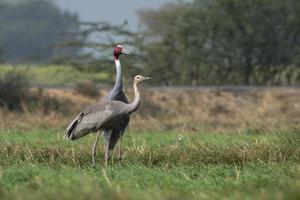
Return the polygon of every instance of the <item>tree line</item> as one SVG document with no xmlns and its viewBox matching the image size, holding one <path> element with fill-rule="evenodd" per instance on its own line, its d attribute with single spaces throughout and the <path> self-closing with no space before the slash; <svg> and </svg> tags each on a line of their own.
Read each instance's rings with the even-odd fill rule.
<svg viewBox="0 0 300 200">
<path fill-rule="evenodd" d="M 4 3 L 0 4 L 0 48 L 2 52 L 2 59 L 9 61 L 52 61 L 71 64 L 80 70 L 101 70 L 110 69 L 113 77 L 113 68 L 106 66 L 111 64 L 111 47 L 117 43 L 123 43 L 133 49 L 133 55 L 124 59 L 125 65 L 132 66 L 123 71 L 130 76 L 139 71 L 152 76 L 156 85 L 236 85 L 295 85 L 300 83 L 300 0 L 253 0 L 249 1 L 233 0 L 205 0 L 183 1 L 167 4 L 158 9 L 145 9 L 138 12 L 142 28 L 137 32 L 130 31 L 125 23 L 116 27 L 105 22 L 95 23 L 80 23 L 77 16 L 66 11 L 62 11 L 49 1 L 28 0 L 24 3 L 9 5 Z M 94 34 L 101 35 L 102 40 L 95 40 Z M 31 24 L 34 16 L 39 16 L 39 20 L 35 20 L 35 24 Z M 18 19 L 19 14 L 31 16 Z M 29 28 L 24 28 L 26 22 L 30 24 Z M 15 7 L 20 7 L 18 15 Z M 40 58 L 34 57 L 38 51 Z M 39 9 L 30 8 L 40 5 Z M 95 51 L 100 53 L 95 56 Z M 19 34 L 24 35 L 20 39 Z M 16 23 L 11 23 L 13 19 Z M 24 29 L 29 31 L 24 33 Z"/>
<path fill-rule="evenodd" d="M 261 84 L 277 85 L 282 84 L 299 84 L 300 76 L 300 1 L 294 0 L 253 0 L 249 1 L 233 0 L 196 0 L 190 3 L 181 3 L 165 5 L 160 10 L 143 10 L 139 12 L 141 20 L 145 26 L 145 36 L 142 48 L 146 56 L 145 68 L 161 83 L 172 85 L 233 84 L 242 84 L 246 85 Z"/>
<path fill-rule="evenodd" d="M 14 63 L 45 63 L 49 62 L 58 55 L 71 56 L 79 53 L 80 49 L 72 47 L 64 48 L 56 48 L 55 45 L 66 40 L 73 40 L 78 38 L 64 34 L 68 30 L 79 30 L 79 20 L 77 15 L 60 9 L 52 1 L 40 0 L 32 0 L 12 1 L 0 0 L 0 49 L 1 59 L 3 62 Z"/>
</svg>

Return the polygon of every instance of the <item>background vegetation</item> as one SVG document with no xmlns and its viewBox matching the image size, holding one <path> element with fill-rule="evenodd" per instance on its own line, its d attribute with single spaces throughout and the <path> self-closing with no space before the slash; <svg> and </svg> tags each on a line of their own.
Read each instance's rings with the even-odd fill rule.
<svg viewBox="0 0 300 200">
<path fill-rule="evenodd" d="M 141 29 L 135 32 L 128 29 L 126 23 L 119 25 L 112 25 L 105 22 L 88 22 L 80 23 L 77 16 L 66 11 L 62 11 L 50 1 L 27 0 L 21 3 L 1 3 L 1 8 L 0 47 L 2 51 L 2 61 L 7 62 L 22 62 L 33 63 L 50 61 L 61 64 L 69 64 L 83 72 L 105 71 L 111 75 L 107 77 L 108 82 L 113 79 L 114 68 L 108 66 L 112 65 L 111 49 L 117 43 L 122 43 L 133 51 L 132 55 L 123 61 L 124 65 L 129 67 L 125 70 L 127 76 L 131 78 L 135 73 L 142 71 L 154 77 L 152 84 L 157 85 L 287 85 L 298 85 L 300 78 L 299 56 L 300 36 L 300 19 L 299 15 L 300 3 L 296 0 L 274 0 L 256 0 L 244 2 L 239 0 L 186 1 L 168 4 L 157 10 L 144 9 L 139 11 Z"/>
<path fill-rule="evenodd" d="M 0 0 L 0 48 L 2 51 L 2 58 L 4 62 L 15 63 L 46 63 L 58 56 L 73 56 L 77 54 L 80 49 L 74 48 L 55 48 L 55 45 L 66 40 L 71 40 L 77 38 L 74 36 L 66 36 L 64 33 L 68 30 L 79 30 L 79 21 L 77 15 L 61 10 L 50 1 L 29 0 L 21 1 L 6 1 Z"/>
<path fill-rule="evenodd" d="M 104 86 L 107 81 L 109 75 L 110 76 L 109 72 L 97 71 L 98 72 L 90 71 L 83 71 L 79 69 L 73 67 L 69 65 L 63 65 L 65 66 L 59 65 L 0 65 L 0 74 L 3 76 L 8 73 L 12 73 L 21 74 L 28 81 L 30 85 L 37 86 L 50 86 L 48 87 L 54 86 L 58 87 L 61 86 L 74 86 L 80 83 L 92 83 L 96 85 L 100 83 Z M 115 69 L 113 65 L 108 67 Z"/>
<path fill-rule="evenodd" d="M 229 0 L 218 0 L 208 1 L 204 0 L 187 3 L 169 4 L 158 10 L 143 10 L 139 12 L 142 22 L 145 26 L 146 32 L 143 45 L 141 49 L 145 51 L 145 68 L 160 83 L 175 85 L 232 84 L 250 85 L 255 84 L 292 84 L 299 83 L 299 29 L 300 19 L 299 15 L 300 5 L 299 1 L 293 0 L 284 1 L 280 0 L 255 0 L 251 1 Z"/>
</svg>

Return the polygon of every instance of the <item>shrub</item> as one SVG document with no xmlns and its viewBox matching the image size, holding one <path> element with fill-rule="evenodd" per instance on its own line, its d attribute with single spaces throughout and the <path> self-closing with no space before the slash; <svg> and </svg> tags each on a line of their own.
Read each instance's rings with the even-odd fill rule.
<svg viewBox="0 0 300 200">
<path fill-rule="evenodd" d="M 4 75 L 0 76 L 0 106 L 6 109 L 14 111 L 27 111 L 31 112 L 36 111 L 40 111 L 45 114 L 47 114 L 54 111 L 66 114 L 70 111 L 73 105 L 70 101 L 57 99 L 55 97 L 51 97 L 43 94 L 43 88 L 38 88 L 36 92 L 30 90 L 30 85 L 29 80 L 27 76 L 21 73 L 13 71 L 8 71 Z"/>
<path fill-rule="evenodd" d="M 8 72 L 7 72 L 2 76 L 0 78 L 0 105 L 8 109 L 12 110 L 16 110 L 21 109 L 21 107 L 22 101 L 28 97 L 30 90 L 30 86 L 28 78 L 24 75 L 23 74 L 12 71 Z"/>
</svg>

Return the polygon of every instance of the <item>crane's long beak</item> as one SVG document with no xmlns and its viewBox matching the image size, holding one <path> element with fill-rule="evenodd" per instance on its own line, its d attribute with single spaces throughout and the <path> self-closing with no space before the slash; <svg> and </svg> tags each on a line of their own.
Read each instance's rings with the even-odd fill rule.
<svg viewBox="0 0 300 200">
<path fill-rule="evenodd" d="M 148 80 L 152 78 L 150 77 L 144 77 L 144 80 Z"/>
<path fill-rule="evenodd" d="M 122 54 L 124 54 L 129 55 L 130 53 L 130 51 L 124 48 L 122 50 Z"/>
</svg>

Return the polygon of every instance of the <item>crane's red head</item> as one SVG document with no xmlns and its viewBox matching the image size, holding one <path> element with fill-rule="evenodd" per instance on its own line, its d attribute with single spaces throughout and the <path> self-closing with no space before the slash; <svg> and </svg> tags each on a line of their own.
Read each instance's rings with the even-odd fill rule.
<svg viewBox="0 0 300 200">
<path fill-rule="evenodd" d="M 114 49 L 114 55 L 115 59 L 119 59 L 119 57 L 121 54 L 125 54 L 129 55 L 130 52 L 121 45 L 117 45 Z"/>
</svg>

